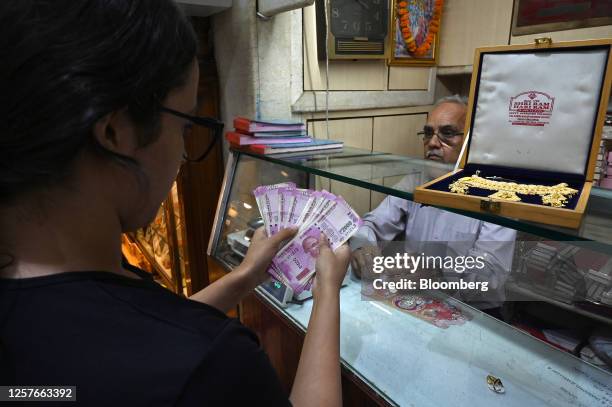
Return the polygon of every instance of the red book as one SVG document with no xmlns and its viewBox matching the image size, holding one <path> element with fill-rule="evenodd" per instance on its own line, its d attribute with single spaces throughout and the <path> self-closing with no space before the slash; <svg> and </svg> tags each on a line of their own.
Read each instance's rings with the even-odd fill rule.
<svg viewBox="0 0 612 407">
<path fill-rule="evenodd" d="M 234 132 L 254 137 L 261 138 L 291 137 L 309 137 L 306 130 L 300 130 L 278 131 L 256 132 L 250 132 L 238 129 L 235 129 Z"/>
<path fill-rule="evenodd" d="M 301 131 L 305 130 L 305 124 L 298 122 L 278 120 L 270 120 L 266 121 L 262 120 L 253 120 L 242 117 L 236 117 L 233 122 L 235 128 L 243 132 L 264 132 L 287 131 Z"/>
<path fill-rule="evenodd" d="M 250 151 L 259 154 L 264 155 L 299 152 L 323 150 L 337 150 L 343 148 L 343 142 L 332 140 L 312 139 L 310 142 L 289 144 L 285 143 L 268 145 L 264 144 L 256 144 L 241 146 L 231 143 L 230 143 L 232 147 Z"/>
<path fill-rule="evenodd" d="M 307 143 L 313 139 L 309 137 L 267 137 L 264 139 L 251 136 L 240 133 L 234 132 L 226 132 L 226 138 L 231 144 L 240 146 L 258 144 L 284 144 Z"/>
</svg>

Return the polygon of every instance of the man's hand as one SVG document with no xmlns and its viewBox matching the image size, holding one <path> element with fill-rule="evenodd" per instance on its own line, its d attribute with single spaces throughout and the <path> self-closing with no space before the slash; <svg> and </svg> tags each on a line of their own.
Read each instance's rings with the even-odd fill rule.
<svg viewBox="0 0 612 407">
<path fill-rule="evenodd" d="M 361 278 L 365 275 L 367 276 L 373 273 L 373 261 L 374 257 L 382 255 L 380 250 L 377 246 L 374 245 L 370 246 L 364 246 L 355 250 L 352 254 L 351 265 L 353 272 L 357 278 Z"/>
<path fill-rule="evenodd" d="M 327 237 L 321 233 L 319 240 L 319 256 L 317 257 L 315 269 L 316 269 L 315 280 L 313 286 L 313 295 L 316 299 L 323 292 L 327 292 L 333 295 L 337 295 L 347 270 L 350 257 L 350 250 L 347 244 L 343 244 L 333 252 L 330 247 Z"/>
<path fill-rule="evenodd" d="M 292 238 L 298 231 L 298 227 L 283 229 L 271 237 L 267 237 L 263 226 L 256 230 L 251 239 L 250 245 L 246 255 L 240 267 L 240 271 L 245 279 L 246 284 L 253 288 L 265 281 L 269 275 L 265 273 L 271 261 L 278 251 L 286 241 Z"/>
</svg>

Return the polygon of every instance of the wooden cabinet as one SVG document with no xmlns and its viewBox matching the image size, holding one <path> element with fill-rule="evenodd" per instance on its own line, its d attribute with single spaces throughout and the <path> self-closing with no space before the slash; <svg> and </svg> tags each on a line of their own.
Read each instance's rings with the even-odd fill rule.
<svg viewBox="0 0 612 407">
<path fill-rule="evenodd" d="M 508 44 L 512 17 L 513 0 L 447 0 L 444 4 L 440 34 L 440 52 L 439 67 L 472 65 L 475 48 L 484 46 Z"/>
<path fill-rule="evenodd" d="M 154 220 L 150 225 L 124 237 L 124 253 L 131 264 L 145 269 L 155 275 L 160 283 L 174 292 L 187 295 L 191 293 L 191 272 L 186 254 L 185 240 L 184 217 L 182 211 L 182 204 L 178 194 L 178 185 L 174 183 L 169 196 L 162 204 Z"/>
<path fill-rule="evenodd" d="M 254 293 L 245 298 L 240 305 L 240 318 L 242 323 L 257 333 L 261 344 L 277 373 L 286 393 L 290 394 L 297 369 L 305 334 L 274 308 L 261 299 L 258 294 Z M 386 406 L 390 405 L 378 395 L 360 379 L 343 366 L 342 371 L 342 384 L 343 402 L 345 406 L 357 407 Z"/>
<path fill-rule="evenodd" d="M 423 158 L 424 150 L 423 141 L 416 133 L 422 130 L 427 120 L 427 113 L 421 113 L 419 114 L 384 116 L 374 117 L 373 142 L 373 151 L 386 152 L 401 155 L 419 158 Z"/>
<path fill-rule="evenodd" d="M 344 141 L 346 146 L 419 158 L 423 158 L 423 142 L 417 135 L 427 121 L 427 112 L 411 114 L 335 119 L 329 120 L 329 138 Z M 316 177 L 316 189 L 325 189 L 346 199 L 360 216 L 377 207 L 381 200 L 378 193 L 364 189 L 352 187 L 346 184 Z M 325 120 L 308 121 L 308 130 L 311 135 L 317 138 L 327 138 L 326 125 Z M 394 183 L 400 180 L 393 178 L 384 181 L 387 183 Z"/>
<path fill-rule="evenodd" d="M 329 137 L 327 137 L 327 125 L 326 120 L 308 121 L 308 134 L 315 138 L 324 139 L 330 139 L 342 141 L 348 146 L 364 149 L 372 149 L 372 133 L 373 119 L 370 117 L 356 117 L 358 118 L 335 119 L 329 120 Z"/>
</svg>

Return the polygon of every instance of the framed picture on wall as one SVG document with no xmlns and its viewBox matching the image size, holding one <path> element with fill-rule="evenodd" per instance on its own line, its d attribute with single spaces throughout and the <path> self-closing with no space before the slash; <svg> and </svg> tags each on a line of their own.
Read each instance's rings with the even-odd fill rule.
<svg viewBox="0 0 612 407">
<path fill-rule="evenodd" d="M 612 24 L 612 1 L 608 0 L 514 0 L 514 7 L 512 23 L 512 36 L 531 34 L 606 25 Z"/>
<path fill-rule="evenodd" d="M 443 0 L 392 0 L 391 37 L 390 57 L 388 61 L 388 65 L 400 65 L 431 66 L 437 63 L 439 51 L 439 31 L 441 19 Z"/>
</svg>

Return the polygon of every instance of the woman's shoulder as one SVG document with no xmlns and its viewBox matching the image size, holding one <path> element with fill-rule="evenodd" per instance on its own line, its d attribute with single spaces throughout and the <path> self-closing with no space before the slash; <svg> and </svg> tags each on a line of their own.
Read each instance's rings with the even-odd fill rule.
<svg viewBox="0 0 612 407">
<path fill-rule="evenodd" d="M 253 380 L 265 388 L 274 389 L 276 394 L 284 397 L 274 373 L 254 333 L 235 319 L 228 317 L 213 307 L 177 296 L 152 282 L 117 278 L 97 274 L 88 276 L 83 275 L 8 284 L 0 281 L 0 291 L 6 295 L 0 302 L 0 334 L 9 359 L 14 361 L 13 372 L 4 372 L 17 383 L 72 383 L 79 388 L 79 399 L 123 404 L 127 400 L 115 399 L 121 394 L 126 397 L 125 388 L 133 389 L 128 394 L 141 394 L 138 404 L 146 399 L 153 403 L 162 399 L 194 401 L 206 396 L 210 400 L 216 398 L 239 397 L 231 392 L 241 380 Z M 251 386 L 243 397 L 255 390 Z"/>
<path fill-rule="evenodd" d="M 32 278 L 9 280 L 0 278 L 0 291 L 5 299 L 0 305 L 0 314 L 7 312 L 18 315 L 23 319 L 34 321 L 49 317 L 51 313 L 58 317 L 63 315 L 65 320 L 79 321 L 82 326 L 95 325 L 101 328 L 108 322 L 112 321 L 116 324 L 127 324 L 144 328 L 153 324 L 160 330 L 194 336 L 214 338 L 230 320 L 225 314 L 213 307 L 181 297 L 164 288 L 143 274 L 140 278 L 130 278 L 109 272 L 89 271 L 79 271 Z M 19 299 L 18 306 L 9 306 L 12 299 Z M 82 315 L 87 315 L 87 319 L 79 320 Z"/>
<path fill-rule="evenodd" d="M 202 405 L 243 405 L 290 406 L 287 392 L 283 387 L 265 352 L 260 346 L 254 333 L 235 320 L 231 320 L 217 337 L 210 350 L 195 368 L 187 381 L 177 405 L 181 406 Z"/>
</svg>

